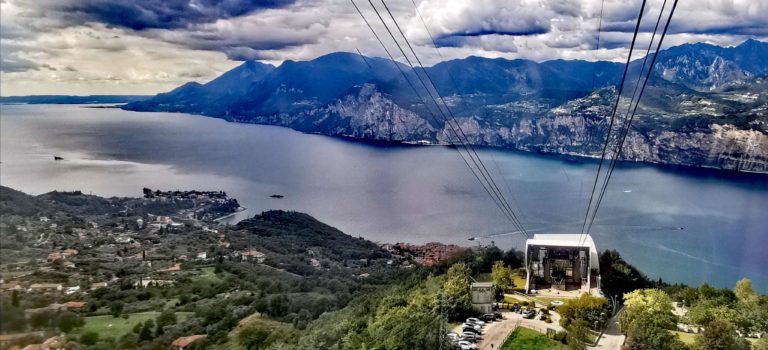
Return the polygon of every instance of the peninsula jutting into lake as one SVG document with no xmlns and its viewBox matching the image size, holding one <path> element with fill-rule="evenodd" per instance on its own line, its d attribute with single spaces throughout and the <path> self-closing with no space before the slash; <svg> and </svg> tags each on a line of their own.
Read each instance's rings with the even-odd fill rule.
<svg viewBox="0 0 768 350">
<path fill-rule="evenodd" d="M 0 11 L 0 350 L 202 350 L 768 350 L 768 83 L 768 4 L 763 1 L 593 0 L 269 0 L 130 0 L 1 0 Z"/>
</svg>

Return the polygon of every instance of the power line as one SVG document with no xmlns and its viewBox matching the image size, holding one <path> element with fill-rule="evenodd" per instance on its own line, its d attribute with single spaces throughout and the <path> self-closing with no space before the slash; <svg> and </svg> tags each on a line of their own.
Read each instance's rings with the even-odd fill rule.
<svg viewBox="0 0 768 350">
<path fill-rule="evenodd" d="M 601 3 L 598 28 L 597 36 L 597 40 L 595 52 L 594 57 L 596 63 L 598 62 L 597 58 L 600 47 L 601 34 L 602 30 L 602 21 L 604 6 L 604 0 L 602 0 Z M 593 67 L 592 85 L 592 89 L 594 90 L 596 77 L 597 63 Z"/>
<path fill-rule="evenodd" d="M 440 124 L 419 93 L 411 81 L 407 76 L 388 49 L 354 1 L 355 0 L 350 0 L 366 24 L 398 70 L 424 106 L 428 113 L 432 118 L 436 125 Z M 460 148 L 456 148 L 460 156 L 471 172 L 494 202 L 495 204 L 502 212 L 506 216 L 508 220 L 512 221 L 513 219 L 505 209 L 503 205 L 499 203 L 483 181 L 480 178 L 461 152 Z M 390 34 L 397 45 L 399 46 L 394 36 Z M 418 74 L 414 71 L 418 79 L 419 78 Z M 406 55 L 406 59 L 410 64 L 410 62 Z M 383 20 L 379 14 L 379 18 L 383 21 Z M 440 110 L 439 105 L 437 110 Z M 400 48 L 403 53 L 405 52 Z M 471 156 L 468 151 L 468 155 Z M 375 7 L 373 7 L 375 12 Z"/>
<path fill-rule="evenodd" d="M 659 26 L 667 1 L 668 0 L 664 0 L 663 4 L 658 16 L 654 31 L 648 45 L 634 89 L 632 96 L 628 105 L 627 111 L 623 120 L 629 121 L 632 106 L 638 91 L 645 69 L 651 48 L 653 47 L 653 43 L 658 30 Z M 599 196 L 589 224 L 587 227 L 586 232 L 590 231 L 595 217 L 597 213 L 597 209 L 602 201 L 605 192 L 607 188 L 607 181 L 615 166 L 619 153 L 614 153 L 612 157 L 606 176 L 601 187 Z M 629 131 L 629 125 L 622 125 L 619 135 L 619 139 L 623 139 L 622 135 Z M 617 149 L 621 146 L 617 143 L 616 147 Z M 639 99 L 635 102 L 639 104 Z"/>
<path fill-rule="evenodd" d="M 384 0 L 381 1 L 397 29 L 413 55 L 422 71 L 423 75 L 427 78 L 435 93 L 442 103 L 449 115 L 446 116 L 437 100 L 420 76 L 405 52 L 373 4 L 371 0 L 368 1 L 402 53 L 429 95 L 432 99 L 447 124 L 460 141 L 468 151 L 473 162 L 478 168 L 482 168 L 481 173 L 490 184 L 495 196 L 499 199 L 513 218 L 513 224 L 525 232 L 524 228 L 501 191 L 477 153 L 472 146 L 468 138 L 456 120 L 448 105 L 438 91 L 436 86 L 428 73 L 424 67 L 420 59 L 391 12 Z M 455 126 L 452 125 L 451 120 Z M 463 136 L 464 140 L 460 137 Z"/>
<path fill-rule="evenodd" d="M 356 50 L 358 54 L 363 60 L 366 64 L 368 66 L 369 70 L 373 72 L 373 68 L 372 67 L 365 56 L 362 54 L 358 48 L 356 48 Z"/>
<path fill-rule="evenodd" d="M 486 191 L 498 205 L 500 205 L 502 210 L 510 221 L 515 225 L 519 225 L 518 221 L 503 198 L 498 191 L 498 187 L 493 188 L 495 184 L 492 179 L 484 168 L 481 163 L 478 165 L 479 158 L 472 148 L 468 147 L 455 128 L 448 120 L 439 104 L 427 85 L 418 73 L 412 62 L 383 18 L 371 1 L 369 3 L 402 54 L 420 82 L 440 113 L 453 135 L 462 145 L 473 163 L 485 181 L 480 181 Z M 475 169 L 469 166 L 473 174 Z M 484 186 L 486 182 L 490 190 Z M 407 43 L 407 38 L 403 38 L 405 39 Z"/>
<path fill-rule="evenodd" d="M 635 103 L 632 113 L 629 117 L 628 121 L 620 141 L 618 144 L 618 148 L 608 172 L 603 186 L 603 190 L 595 208 L 595 216 L 611 177 L 619 156 L 623 149 L 623 145 L 627 136 L 641 99 L 648 81 L 651 75 L 660 49 L 669 27 L 672 18 L 675 11 L 678 0 L 675 0 L 658 43 L 652 60 L 642 85 L 640 89 L 640 93 Z M 652 44 L 652 41 L 649 45 L 649 48 Z M 590 221 L 590 230 L 592 225 Z M 594 215 L 592 220 L 594 222 Z"/>
<path fill-rule="evenodd" d="M 425 21 L 414 0 L 410 0 L 418 17 L 429 37 L 435 51 L 440 59 L 444 61 L 445 59 L 441 53 L 435 40 L 433 35 Z M 492 160 L 497 169 L 497 173 L 500 175 L 510 197 L 520 213 L 520 216 L 524 219 L 526 219 L 521 207 L 510 187 L 508 181 L 504 180 L 498 164 L 492 154 L 490 154 Z M 455 79 L 448 69 L 446 73 L 450 80 L 455 91 L 459 91 L 458 85 Z M 599 34 L 598 36 L 598 43 L 599 41 Z"/>
<path fill-rule="evenodd" d="M 639 30 L 644 10 L 646 4 L 646 0 L 643 0 L 634 31 L 629 53 L 627 57 L 627 61 L 625 65 L 616 100 L 613 109 L 605 141 L 602 150 L 600 162 L 598 168 L 593 185 L 587 209 L 582 227 L 580 242 L 583 238 L 592 204 L 605 157 L 613 127 L 618 106 L 620 100 L 627 74 L 628 69 Z"/>
<path fill-rule="evenodd" d="M 587 229 L 587 233 L 590 231 L 600 205 L 604 197 L 610 177 L 611 177 L 619 156 L 623 147 L 623 143 L 630 128 L 632 120 L 630 113 L 634 101 L 635 110 L 639 104 L 639 97 L 635 102 L 635 96 L 644 72 L 648 57 L 661 20 L 666 3 L 666 0 L 665 0 L 658 17 L 654 31 L 648 46 L 638 78 L 635 85 L 635 89 L 629 103 L 627 112 L 624 119 L 626 122 L 622 125 L 616 145 L 616 151 L 612 155 L 610 164 L 608 170 L 601 187 L 600 194 L 596 203 L 595 209 Z M 654 54 L 654 59 L 658 51 L 658 47 Z M 652 71 L 652 67 L 650 67 L 648 75 Z M 643 84 L 643 89 L 645 88 L 645 84 Z"/>
</svg>

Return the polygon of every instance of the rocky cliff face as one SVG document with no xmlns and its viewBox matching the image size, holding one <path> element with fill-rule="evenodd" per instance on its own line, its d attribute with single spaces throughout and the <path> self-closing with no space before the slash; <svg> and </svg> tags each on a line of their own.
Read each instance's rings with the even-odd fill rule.
<svg viewBox="0 0 768 350">
<path fill-rule="evenodd" d="M 517 116 L 511 113 L 503 124 L 492 123 L 476 117 L 461 117 L 456 120 L 471 144 L 515 149 L 535 152 L 599 157 L 608 127 L 614 90 L 608 89 L 551 109 L 539 116 Z M 454 144 L 458 142 L 453 131 L 444 124 L 436 128 L 418 114 L 397 105 L 373 85 L 367 84 L 328 105 L 294 114 L 281 114 L 252 118 L 249 122 L 286 126 L 302 131 L 330 135 L 382 141 L 416 141 L 427 140 L 433 143 Z M 728 124 L 713 123 L 699 130 L 655 130 L 643 131 L 633 128 L 625 141 L 620 159 L 634 161 L 708 167 L 755 172 L 768 172 L 768 136 L 763 132 L 755 130 L 744 130 Z M 639 118 L 651 118 L 646 114 Z"/>
<path fill-rule="evenodd" d="M 709 123 L 702 127 L 675 127 L 675 121 L 666 129 L 631 128 L 624 143 L 620 159 L 632 161 L 719 168 L 732 170 L 768 173 L 768 135 L 765 131 L 744 129 L 713 118 Z M 599 157 L 607 132 L 611 107 L 600 100 L 600 96 L 594 94 L 582 100 L 552 109 L 542 116 L 529 118 L 513 119 L 512 123 L 504 126 L 486 125 L 473 118 L 464 118 L 459 122 L 473 144 L 504 147 L 537 152 Z M 441 142 L 448 143 L 454 140 L 445 128 L 438 135 Z M 636 118 L 653 120 L 659 116 L 652 114 L 645 114 Z M 756 120 L 767 120 L 768 114 L 759 113 Z M 611 146 L 617 142 L 615 132 L 611 139 Z M 623 123 L 617 119 L 617 127 Z"/>
<path fill-rule="evenodd" d="M 286 126 L 300 131 L 330 135 L 381 141 L 408 141 L 435 140 L 436 129 L 419 115 L 398 105 L 377 90 L 375 85 L 365 84 L 361 87 L 355 88 L 352 92 L 329 104 L 318 108 L 313 108 L 294 114 L 283 113 L 251 118 L 246 121 L 264 124 Z"/>
<path fill-rule="evenodd" d="M 665 131 L 649 134 L 643 134 L 634 129 L 629 133 L 625 141 L 620 159 L 634 161 L 718 168 L 743 171 L 768 173 L 768 136 L 758 131 L 737 129 L 734 125 L 711 124 L 710 130 L 690 132 L 680 131 Z M 521 150 L 560 154 L 569 154 L 593 157 L 599 157 L 607 128 L 607 120 L 588 120 L 581 116 L 554 115 L 535 120 L 523 120 L 511 127 L 492 128 L 479 126 L 476 120 L 465 119 L 460 123 L 474 144 L 512 148 Z M 446 142 L 450 139 L 448 130 L 443 129 L 440 134 L 442 142 Z"/>
</svg>

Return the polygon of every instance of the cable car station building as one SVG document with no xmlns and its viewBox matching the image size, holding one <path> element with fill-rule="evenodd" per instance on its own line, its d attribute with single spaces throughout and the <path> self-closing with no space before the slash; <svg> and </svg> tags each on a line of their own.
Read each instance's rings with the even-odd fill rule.
<svg viewBox="0 0 768 350">
<path fill-rule="evenodd" d="M 600 285 L 598 253 L 592 237 L 588 235 L 572 234 L 536 234 L 526 241 L 525 262 L 527 273 L 526 285 L 525 289 L 526 293 L 539 293 L 563 295 L 571 294 L 575 297 L 583 293 L 600 295 Z"/>
</svg>

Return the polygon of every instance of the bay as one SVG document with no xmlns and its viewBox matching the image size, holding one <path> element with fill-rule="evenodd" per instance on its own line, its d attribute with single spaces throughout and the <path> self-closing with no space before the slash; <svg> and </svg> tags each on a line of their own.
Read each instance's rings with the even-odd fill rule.
<svg viewBox="0 0 768 350">
<path fill-rule="evenodd" d="M 231 223 L 271 208 L 306 212 L 348 234 L 382 242 L 422 243 L 435 241 L 465 245 L 495 244 L 503 248 L 522 247 L 524 240 L 498 210 L 453 148 L 440 146 L 415 146 L 367 143 L 298 132 L 280 127 L 229 123 L 218 119 L 174 113 L 138 113 L 109 108 L 88 108 L 76 105 L 1 105 L 0 116 L 0 184 L 36 195 L 54 190 L 77 190 L 103 196 L 140 196 L 143 187 L 168 190 L 224 190 L 248 209 L 228 219 Z M 600 250 L 613 249 L 654 278 L 697 285 L 704 281 L 729 288 L 741 277 L 750 277 L 759 291 L 768 292 L 768 176 L 703 169 L 624 163 L 617 166 L 591 232 Z M 597 165 L 593 160 L 575 162 L 561 157 L 494 149 L 480 149 L 479 154 L 529 231 L 536 233 L 580 233 Z M 284 195 L 284 199 L 270 198 L 272 194 Z"/>
</svg>

